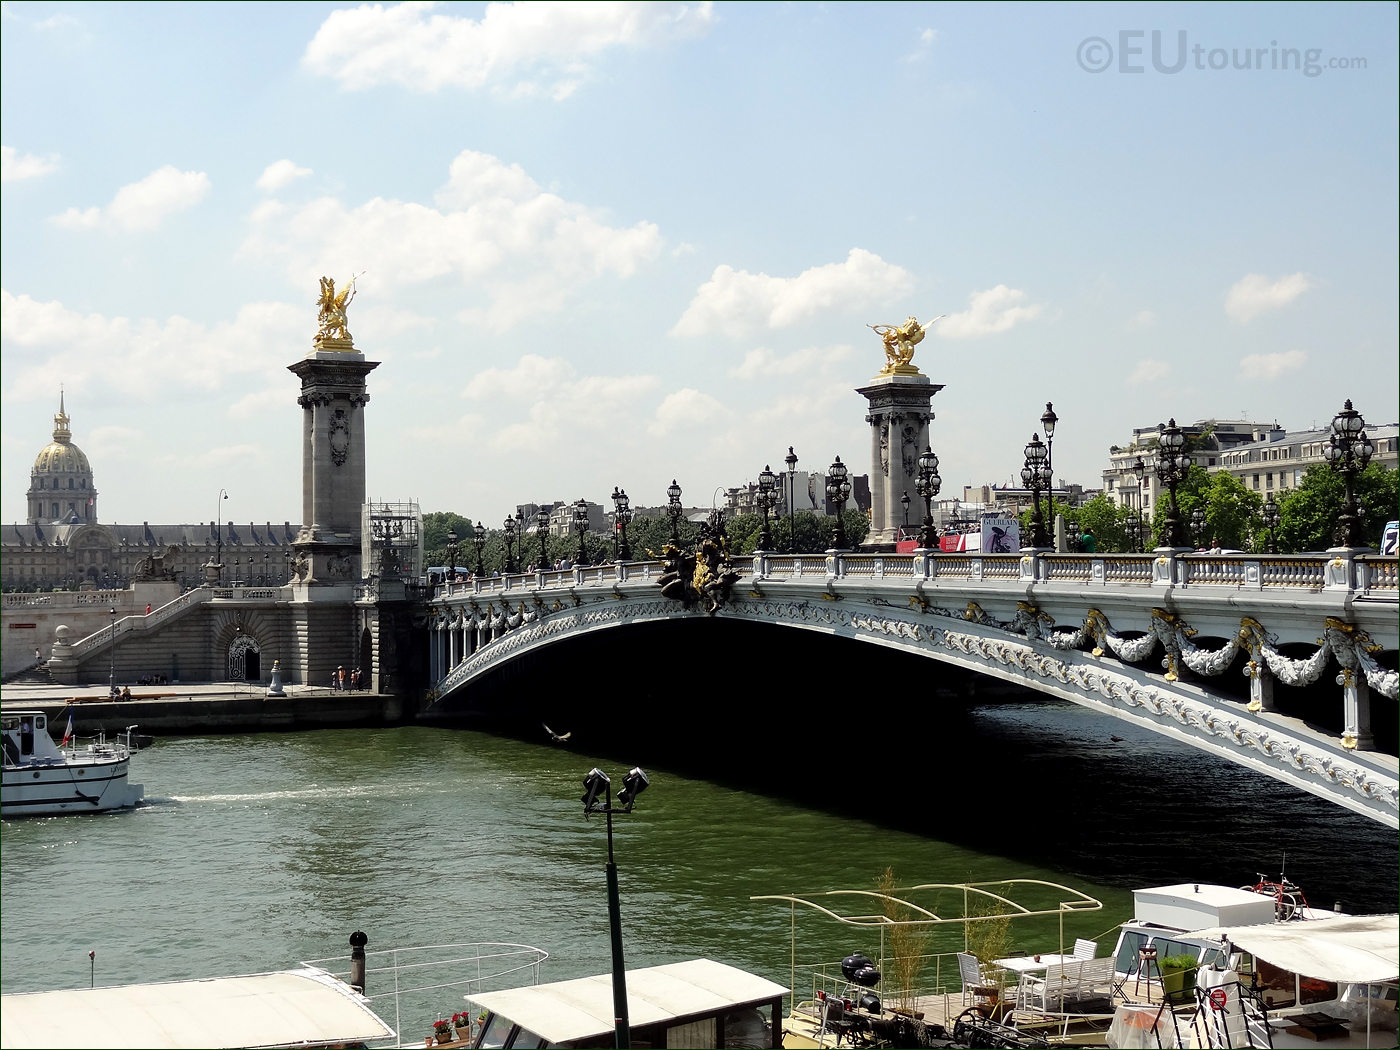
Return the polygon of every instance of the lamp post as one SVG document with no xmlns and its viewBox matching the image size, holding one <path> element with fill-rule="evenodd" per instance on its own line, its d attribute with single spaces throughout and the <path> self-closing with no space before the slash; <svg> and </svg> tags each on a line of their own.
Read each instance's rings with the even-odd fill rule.
<svg viewBox="0 0 1400 1050">
<path fill-rule="evenodd" d="M 1131 551 L 1138 552 L 1141 542 L 1141 513 L 1135 508 L 1130 508 L 1125 515 L 1125 532 L 1129 538 L 1132 545 Z"/>
<path fill-rule="evenodd" d="M 114 606 L 109 609 L 110 636 L 109 653 L 109 696 L 114 698 L 117 694 L 114 667 L 115 655 L 115 623 L 117 611 Z"/>
<path fill-rule="evenodd" d="M 1277 553 L 1276 532 L 1280 519 L 1280 511 L 1271 492 L 1267 497 L 1262 509 L 1263 524 L 1268 531 L 1268 537 L 1266 545 L 1266 553 L 1273 554 Z"/>
<path fill-rule="evenodd" d="M 844 506 L 849 496 L 851 486 L 848 477 L 848 468 L 841 462 L 839 454 L 828 469 L 826 485 L 826 493 L 829 501 L 833 504 L 835 521 L 832 533 L 832 542 L 835 550 L 847 550 L 848 540 L 844 527 L 843 514 Z"/>
<path fill-rule="evenodd" d="M 683 514 L 683 508 L 681 504 L 681 498 L 682 490 L 674 478 L 672 482 L 667 488 L 668 504 L 667 509 L 671 524 L 671 536 L 673 544 L 678 545 L 680 541 L 679 530 L 679 522 Z"/>
<path fill-rule="evenodd" d="M 456 571 L 457 559 L 459 551 L 459 536 L 453 528 L 447 535 L 449 559 L 450 559 L 450 569 L 448 579 L 449 584 L 456 579 Z M 470 528 L 470 522 L 468 522 L 468 528 Z"/>
<path fill-rule="evenodd" d="M 479 519 L 470 537 L 475 548 L 476 558 L 476 575 L 478 579 L 485 578 L 483 555 L 486 538 L 486 531 L 483 523 Z"/>
<path fill-rule="evenodd" d="M 574 504 L 573 513 L 573 525 L 579 536 L 579 546 L 577 558 L 577 565 L 587 565 L 587 556 L 585 544 L 585 539 L 589 523 L 588 507 L 585 499 L 581 498 Z"/>
<path fill-rule="evenodd" d="M 270 576 L 270 552 L 264 552 L 262 580 L 261 586 L 267 587 Z"/>
<path fill-rule="evenodd" d="M 919 547 L 923 549 L 934 549 L 939 543 L 932 513 L 932 503 L 941 490 L 941 477 L 938 473 L 939 461 L 929 445 L 918 458 L 918 471 L 916 479 L 916 490 L 925 503 L 925 515 L 919 535 Z"/>
<path fill-rule="evenodd" d="M 1159 480 L 1168 487 L 1169 501 L 1164 541 L 1167 546 L 1178 548 L 1184 546 L 1181 515 L 1175 488 L 1186 478 L 1189 468 L 1189 460 L 1184 450 L 1185 438 L 1172 417 L 1166 426 L 1159 425 L 1159 438 L 1156 470 Z"/>
<path fill-rule="evenodd" d="M 1031 522 L 1031 547 L 1044 548 L 1049 546 L 1039 501 L 1039 493 L 1048 488 L 1051 475 L 1047 460 L 1047 450 L 1037 432 L 1025 447 L 1023 467 L 1021 473 L 1023 484 L 1031 491 L 1033 502 L 1033 512 Z"/>
<path fill-rule="evenodd" d="M 1326 460 L 1332 468 L 1343 476 L 1345 487 L 1345 499 L 1333 537 L 1334 546 L 1347 548 L 1362 546 L 1360 535 L 1361 516 L 1355 493 L 1354 483 L 1356 474 L 1365 469 L 1373 453 L 1373 446 L 1365 432 L 1364 418 L 1353 409 L 1352 402 L 1347 398 L 1343 409 L 1332 421 L 1330 442 L 1325 452 Z"/>
<path fill-rule="evenodd" d="M 789 528 L 789 554 L 796 554 L 795 523 L 795 469 L 798 459 L 791 445 L 784 460 L 787 468 L 788 506 Z"/>
<path fill-rule="evenodd" d="M 1207 522 L 1205 509 L 1198 506 L 1192 509 L 1190 516 L 1190 525 L 1193 544 L 1199 549 L 1204 547 L 1204 535 Z"/>
<path fill-rule="evenodd" d="M 615 535 L 615 556 L 618 561 L 631 561 L 632 553 L 627 539 L 626 528 L 632 519 L 632 513 L 630 509 L 630 500 L 625 491 L 615 486 L 612 498 L 614 505 Z"/>
<path fill-rule="evenodd" d="M 1040 418 L 1045 439 L 1046 447 L 1046 466 L 1049 482 L 1047 489 L 1047 524 L 1050 529 L 1055 529 L 1055 519 L 1053 489 L 1053 437 L 1058 418 L 1054 412 L 1052 402 L 1047 402 L 1045 411 Z"/>
<path fill-rule="evenodd" d="M 614 858 L 612 816 L 614 812 L 630 813 L 638 796 L 649 786 L 649 779 L 640 767 L 634 767 L 623 779 L 623 787 L 617 794 L 619 805 L 614 806 L 609 799 L 610 779 L 598 768 L 592 769 L 583 781 L 585 792 L 582 798 L 585 817 L 596 812 L 603 812 L 606 818 L 608 853 L 606 869 L 612 963 L 612 980 L 615 1023 L 615 1045 L 619 1048 L 630 1048 L 630 1032 L 626 986 L 626 974 L 623 955 L 617 870 Z"/>
<path fill-rule="evenodd" d="M 540 571 L 548 571 L 550 567 L 547 551 L 547 537 L 550 521 L 550 512 L 543 507 L 539 507 L 536 513 L 536 525 L 541 549 Z"/>
<path fill-rule="evenodd" d="M 222 502 L 228 499 L 227 489 L 220 488 L 219 497 L 216 503 L 216 553 L 215 562 L 218 569 L 218 582 L 222 584 L 222 539 L 221 520 Z"/>
<path fill-rule="evenodd" d="M 907 491 L 901 494 L 900 501 L 902 506 L 903 522 L 903 530 L 907 532 L 908 526 L 908 517 L 909 507 L 911 500 Z"/>
<path fill-rule="evenodd" d="M 512 555 L 512 547 L 516 534 L 516 519 L 508 515 L 503 522 L 505 554 L 505 574 L 511 574 L 516 571 Z"/>
<path fill-rule="evenodd" d="M 759 550 L 768 551 L 772 549 L 772 537 L 769 519 L 769 512 L 776 503 L 776 491 L 777 481 L 776 476 L 766 464 L 764 470 L 760 473 L 758 481 L 758 502 L 763 514 L 763 521 L 759 545 Z"/>
</svg>

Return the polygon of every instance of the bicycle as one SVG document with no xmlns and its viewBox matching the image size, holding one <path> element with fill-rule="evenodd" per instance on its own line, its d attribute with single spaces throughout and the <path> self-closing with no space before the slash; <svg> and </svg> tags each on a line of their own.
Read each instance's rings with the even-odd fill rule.
<svg viewBox="0 0 1400 1050">
<path fill-rule="evenodd" d="M 1275 912 L 1277 921 L 1287 921 L 1307 910 L 1309 906 L 1300 886 L 1291 882 L 1285 875 L 1281 874 L 1279 881 L 1275 882 L 1262 873 L 1258 873 L 1258 881 L 1252 885 L 1241 886 L 1240 889 L 1273 898 L 1275 902 Z"/>
</svg>

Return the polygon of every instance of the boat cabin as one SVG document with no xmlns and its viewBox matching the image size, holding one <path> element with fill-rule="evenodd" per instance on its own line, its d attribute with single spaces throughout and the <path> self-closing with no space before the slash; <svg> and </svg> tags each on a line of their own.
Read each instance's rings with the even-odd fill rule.
<svg viewBox="0 0 1400 1050">
<path fill-rule="evenodd" d="M 3 732 L 3 745 L 4 761 L 6 765 L 21 765 L 31 763 L 37 757 L 58 759 L 60 754 L 48 734 L 46 714 L 36 711 L 17 711 L 4 714 L 0 721 L 0 728 Z"/>
<path fill-rule="evenodd" d="M 625 976 L 632 1048 L 781 1047 L 782 1000 L 788 988 L 734 967 L 706 959 L 629 970 Z M 615 1029 L 611 974 L 466 996 L 485 1018 L 471 1046 L 485 1050 L 532 1050 L 544 1047 L 594 1047 L 613 1044 Z"/>
<path fill-rule="evenodd" d="M 1182 884 L 1134 890 L 1134 918 L 1122 926 L 1115 954 L 1115 972 L 1135 978 L 1143 958 L 1143 949 L 1154 949 L 1158 967 L 1163 959 L 1185 955 L 1192 957 L 1201 967 L 1224 966 L 1227 961 L 1220 942 L 1187 936 L 1190 932 L 1213 928 L 1271 923 L 1275 918 L 1275 903 L 1273 899 L 1250 891 L 1208 884 Z"/>
</svg>

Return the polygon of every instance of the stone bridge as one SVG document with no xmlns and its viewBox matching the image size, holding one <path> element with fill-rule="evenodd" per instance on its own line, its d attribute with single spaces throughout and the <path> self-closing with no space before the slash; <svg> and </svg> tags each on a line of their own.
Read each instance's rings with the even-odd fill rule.
<svg viewBox="0 0 1400 1050">
<path fill-rule="evenodd" d="M 1166 550 L 1147 554 L 1074 555 L 1037 551 L 1006 555 L 888 554 L 756 555 L 721 606 L 710 613 L 660 595 L 661 561 L 628 562 L 477 580 L 438 588 L 426 606 L 432 704 L 462 700 L 474 679 L 526 653 L 597 631 L 708 615 L 819 632 L 914 653 L 1025 686 L 1146 727 L 1333 801 L 1395 828 L 1398 824 L 1395 742 L 1397 682 L 1397 560 L 1348 550 L 1321 555 L 1215 555 Z M 1317 683 L 1335 697 L 1323 718 L 1295 718 L 1275 689 L 1299 690 Z M 1376 750 L 1373 720 L 1383 729 L 1384 750 Z"/>
</svg>

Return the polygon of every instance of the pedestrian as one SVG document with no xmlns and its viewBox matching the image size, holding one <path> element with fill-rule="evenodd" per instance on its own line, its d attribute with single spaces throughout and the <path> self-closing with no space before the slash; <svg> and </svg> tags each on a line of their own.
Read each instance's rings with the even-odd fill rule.
<svg viewBox="0 0 1400 1050">
<path fill-rule="evenodd" d="M 345 691 L 346 687 L 346 672 L 342 664 L 338 668 L 338 689 L 341 691 Z"/>
<path fill-rule="evenodd" d="M 145 608 L 145 615 L 149 616 L 152 612 L 152 605 L 148 602 Z"/>
<path fill-rule="evenodd" d="M 1096 540 L 1090 529 L 1086 526 L 1083 531 L 1081 539 L 1081 546 L 1084 553 L 1096 553 Z"/>
<path fill-rule="evenodd" d="M 42 656 L 40 648 L 36 647 L 34 651 L 34 657 L 36 665 L 42 661 Z"/>
</svg>

